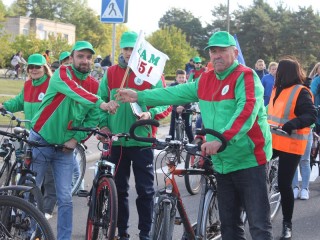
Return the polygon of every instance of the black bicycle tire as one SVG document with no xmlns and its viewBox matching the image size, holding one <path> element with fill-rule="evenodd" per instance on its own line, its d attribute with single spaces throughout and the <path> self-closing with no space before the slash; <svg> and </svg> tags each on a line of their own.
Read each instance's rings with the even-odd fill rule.
<svg viewBox="0 0 320 240">
<path fill-rule="evenodd" d="M 187 174 L 184 176 L 185 184 L 186 188 L 189 193 L 189 194 L 194 195 L 198 194 L 200 192 L 201 186 L 201 175 L 191 175 Z M 185 168 L 187 169 L 191 167 L 192 169 L 193 165 L 192 167 L 190 163 L 194 158 L 199 158 L 200 160 L 200 156 L 195 156 L 188 153 L 187 152 L 185 163 Z M 202 140 L 198 138 L 193 140 L 192 144 L 198 144 L 203 141 Z M 198 182 L 198 184 L 195 184 L 193 188 L 193 184 L 191 183 L 195 181 L 191 179 L 196 179 Z"/>
<path fill-rule="evenodd" d="M 53 231 L 49 223 L 41 212 L 30 203 L 20 198 L 15 196 L 1 195 L 0 198 L 0 207 L 5 207 L 5 209 L 9 209 L 10 210 L 13 208 L 19 209 L 21 210 L 29 216 L 31 216 L 35 221 L 42 231 L 44 236 L 45 237 L 40 239 L 52 240 L 56 239 L 55 238 Z M 3 212 L 1 208 L 0 213 L 1 223 L 3 223 L 3 219 L 9 220 L 10 216 L 2 214 Z M 5 211 L 8 212 L 4 214 L 11 214 L 11 211 Z"/>
<path fill-rule="evenodd" d="M 99 232 L 106 233 L 106 239 L 114 239 L 117 225 L 118 203 L 116 186 L 113 178 L 105 177 L 99 178 L 99 180 L 96 192 L 96 198 L 95 196 L 96 203 L 91 203 L 89 207 L 89 211 L 87 220 L 86 233 L 86 240 L 93 240 L 98 238 Z M 106 222 L 104 218 L 102 218 L 106 215 L 103 215 L 104 208 L 103 207 L 107 201 L 108 207 L 107 211 L 108 213 L 108 218 Z M 103 229 L 108 231 L 100 231 L 100 227 L 96 225 L 97 219 L 99 219 L 99 222 Z M 96 209 L 93 209 L 95 205 Z M 107 199 L 104 197 L 107 196 Z M 93 216 L 93 219 L 90 217 Z"/>
<path fill-rule="evenodd" d="M 12 79 L 15 79 L 15 75 L 13 71 L 15 70 L 12 69 L 7 69 L 7 71 L 5 73 L 5 79 L 11 79 L 11 76 L 13 76 Z"/>
<path fill-rule="evenodd" d="M 81 185 L 84 178 L 85 173 L 86 169 L 86 159 L 85 150 L 82 146 L 78 144 L 76 147 L 75 151 L 77 151 L 80 155 L 80 163 L 81 161 L 80 168 L 80 174 L 78 178 L 74 184 L 72 188 L 72 195 L 76 195 Z"/>
<path fill-rule="evenodd" d="M 206 194 L 204 204 L 203 217 L 201 222 L 202 226 L 200 226 L 201 234 L 203 237 L 203 239 L 214 240 L 218 239 L 221 237 L 221 233 L 220 229 L 221 225 L 219 215 L 219 213 L 217 195 L 213 190 L 209 189 Z M 217 219 L 213 219 L 216 221 L 215 223 L 211 222 L 213 220 L 209 217 L 213 216 Z M 208 230 L 209 232 L 210 230 L 210 234 L 214 234 L 215 235 L 209 236 L 208 235 Z M 215 233 L 211 233 L 213 231 Z"/>
<path fill-rule="evenodd" d="M 172 220 L 171 215 L 172 205 L 170 200 L 168 199 L 163 199 L 157 203 L 158 211 L 153 213 L 153 222 L 152 222 L 150 238 L 152 240 L 157 240 L 168 239 L 168 240 L 172 239 L 172 236 L 174 224 L 171 224 Z"/>
</svg>

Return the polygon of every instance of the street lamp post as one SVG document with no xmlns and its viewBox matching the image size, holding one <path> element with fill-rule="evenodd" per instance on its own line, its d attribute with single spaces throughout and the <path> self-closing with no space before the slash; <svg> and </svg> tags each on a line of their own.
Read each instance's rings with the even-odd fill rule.
<svg viewBox="0 0 320 240">
<path fill-rule="evenodd" d="M 230 17 L 229 8 L 230 10 L 229 0 L 227 2 L 227 31 L 230 32 Z"/>
</svg>

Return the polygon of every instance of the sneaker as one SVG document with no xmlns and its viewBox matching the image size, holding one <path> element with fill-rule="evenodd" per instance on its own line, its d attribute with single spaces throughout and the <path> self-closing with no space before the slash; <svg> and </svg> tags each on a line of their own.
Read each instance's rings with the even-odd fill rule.
<svg viewBox="0 0 320 240">
<path fill-rule="evenodd" d="M 293 191 L 294 197 L 294 199 L 298 199 L 300 191 L 299 187 L 294 187 Z"/>
<path fill-rule="evenodd" d="M 48 220 L 52 218 L 53 216 L 51 214 L 47 213 L 45 213 L 45 218 Z"/>
<path fill-rule="evenodd" d="M 126 234 L 122 236 L 118 236 L 117 239 L 120 240 L 130 240 L 130 235 L 128 234 Z"/>
<path fill-rule="evenodd" d="M 309 198 L 309 190 L 304 188 L 304 189 L 301 190 L 300 197 L 301 200 L 308 200 Z"/>
</svg>

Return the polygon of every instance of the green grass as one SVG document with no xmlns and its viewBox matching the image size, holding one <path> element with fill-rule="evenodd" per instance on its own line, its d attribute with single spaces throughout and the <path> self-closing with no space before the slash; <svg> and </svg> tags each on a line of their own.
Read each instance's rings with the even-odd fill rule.
<svg viewBox="0 0 320 240">
<path fill-rule="evenodd" d="M 0 115 L 0 126 L 9 126 L 10 124 L 10 119 L 9 117 Z M 7 96 L 0 96 L 0 102 L 2 103 L 12 98 L 13 97 Z M 22 112 L 18 112 L 14 114 L 17 118 L 24 119 L 24 113 Z M 17 124 L 14 120 L 11 124 L 11 125 L 15 126 Z"/>
<path fill-rule="evenodd" d="M 0 90 L 0 94 L 15 95 L 16 95 L 20 92 L 24 85 L 25 81 L 21 80 L 14 80 L 0 79 L 0 86 L 1 86 Z"/>
</svg>

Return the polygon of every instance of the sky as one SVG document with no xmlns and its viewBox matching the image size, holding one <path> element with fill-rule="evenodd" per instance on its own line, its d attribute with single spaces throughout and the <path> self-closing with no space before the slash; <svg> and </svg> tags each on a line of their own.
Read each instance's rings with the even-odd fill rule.
<svg viewBox="0 0 320 240">
<path fill-rule="evenodd" d="M 173 7 L 189 11 L 205 25 L 206 22 L 211 23 L 212 21 L 212 16 L 211 11 L 220 4 L 227 4 L 228 0 L 128 0 L 128 21 L 126 24 L 130 30 L 135 31 L 139 33 L 141 29 L 144 33 L 148 35 L 157 30 L 158 30 L 158 22 L 163 15 L 170 9 Z M 318 0 L 267 0 L 268 4 L 275 7 L 280 1 L 285 6 L 293 10 L 297 10 L 299 6 L 312 6 L 315 10 L 320 11 L 320 5 Z M 238 8 L 239 5 L 247 7 L 252 4 L 253 0 L 229 0 L 230 8 L 230 12 Z M 88 0 L 89 7 L 95 10 L 100 16 L 101 10 L 102 1 L 106 1 L 108 2 L 111 0 Z M 9 6 L 14 0 L 2 0 L 5 5 Z"/>
</svg>

